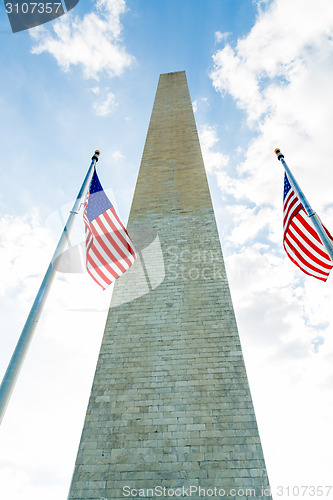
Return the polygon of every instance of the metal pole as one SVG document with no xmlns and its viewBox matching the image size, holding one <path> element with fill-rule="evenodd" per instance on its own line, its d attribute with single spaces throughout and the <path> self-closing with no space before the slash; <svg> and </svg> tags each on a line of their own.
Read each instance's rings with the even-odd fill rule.
<svg viewBox="0 0 333 500">
<path fill-rule="evenodd" d="M 0 425 L 4 415 L 16 382 L 22 366 L 31 341 L 54 278 L 56 270 L 56 260 L 65 248 L 74 220 L 75 215 L 78 214 L 82 198 L 86 191 L 94 168 L 100 154 L 97 149 L 94 154 L 89 168 L 64 228 L 53 256 L 40 287 L 27 319 L 16 347 L 9 364 L 0 387 Z"/>
<path fill-rule="evenodd" d="M 288 177 L 289 181 L 293 188 L 295 193 L 298 197 L 302 204 L 307 214 L 311 219 L 314 226 L 331 260 L 333 261 L 333 246 L 326 232 L 323 227 L 317 214 L 313 210 L 300 187 L 284 159 L 284 155 L 281 153 L 280 149 L 274 149 L 278 159 L 283 165 Z"/>
</svg>

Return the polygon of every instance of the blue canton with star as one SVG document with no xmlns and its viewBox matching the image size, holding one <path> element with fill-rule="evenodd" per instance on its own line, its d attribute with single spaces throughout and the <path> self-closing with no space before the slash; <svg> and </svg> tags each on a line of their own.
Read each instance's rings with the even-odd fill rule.
<svg viewBox="0 0 333 500">
<path fill-rule="evenodd" d="M 284 179 L 284 194 L 283 199 L 284 201 L 286 197 L 290 190 L 292 189 L 291 184 L 290 184 L 286 173 L 285 172 Z"/>
<path fill-rule="evenodd" d="M 94 171 L 89 190 L 89 197 L 86 211 L 89 222 L 95 219 L 106 211 L 112 207 L 112 204 L 106 195 L 102 187 L 98 177 L 96 171 Z"/>
</svg>

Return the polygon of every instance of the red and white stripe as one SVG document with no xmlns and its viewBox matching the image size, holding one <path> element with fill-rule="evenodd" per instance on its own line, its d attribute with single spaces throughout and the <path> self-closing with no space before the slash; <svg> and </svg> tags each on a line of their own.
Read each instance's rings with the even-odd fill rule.
<svg viewBox="0 0 333 500">
<path fill-rule="evenodd" d="M 112 207 L 89 223 L 86 210 L 88 200 L 87 198 L 83 217 L 85 226 L 86 244 L 86 259 L 87 271 L 96 282 L 104 289 L 121 275 L 133 264 L 136 259 L 136 253 L 132 242 L 125 228 L 116 213 L 113 207 Z"/>
<path fill-rule="evenodd" d="M 305 273 L 323 281 L 326 281 L 333 266 L 333 264 L 327 252 L 303 207 L 293 190 L 289 190 L 284 202 L 284 233 L 283 242 L 286 253 L 295 264 Z M 324 228 L 329 237 L 332 239 L 326 228 Z"/>
</svg>

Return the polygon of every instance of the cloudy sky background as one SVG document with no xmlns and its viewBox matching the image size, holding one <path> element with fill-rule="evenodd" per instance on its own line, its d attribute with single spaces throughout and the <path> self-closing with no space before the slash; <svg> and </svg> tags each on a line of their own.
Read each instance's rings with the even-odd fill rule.
<svg viewBox="0 0 333 500">
<path fill-rule="evenodd" d="M 159 73 L 186 70 L 219 230 L 270 482 L 276 497 L 299 498 L 293 485 L 332 486 L 333 360 L 333 339 L 332 276 L 326 284 L 301 274 L 282 251 L 282 205 L 283 171 L 273 152 L 279 146 L 307 196 L 329 230 L 333 230 L 331 135 L 333 128 L 333 12 L 331 0 L 277 0 L 265 1 L 233 0 L 101 0 L 97 2 L 81 1 L 70 14 L 44 26 L 13 35 L 2 7 L 0 11 L 1 69 L 0 92 L 2 160 L 0 192 L 1 320 L 0 373 L 2 377 L 56 244 L 64 219 L 79 188 L 95 148 L 102 150 L 98 172 L 123 221 L 127 220 L 158 80 Z M 112 290 L 102 291 L 84 274 L 58 274 L 0 430 L 0 497 L 9 500 L 66 500 Z M 83 240 L 83 224 L 80 215 L 72 239 L 73 246 Z"/>
</svg>

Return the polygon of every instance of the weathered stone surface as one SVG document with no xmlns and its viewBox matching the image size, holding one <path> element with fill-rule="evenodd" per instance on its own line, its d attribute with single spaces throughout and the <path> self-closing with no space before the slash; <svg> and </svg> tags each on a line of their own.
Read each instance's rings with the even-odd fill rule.
<svg viewBox="0 0 333 500">
<path fill-rule="evenodd" d="M 125 498 L 123 487 L 139 489 L 166 487 L 164 499 L 173 497 L 170 488 L 192 488 L 191 498 L 208 498 L 210 494 L 202 490 L 217 488 L 215 498 L 245 498 L 262 497 L 261 490 L 268 487 L 268 481 L 219 240 L 188 89 L 184 72 L 161 74 L 130 215 L 128 227 L 139 253 L 136 263 L 116 284 L 107 321 L 78 454 L 69 499 L 89 500 Z M 150 490 L 145 497 L 154 498 L 156 492 Z M 178 490 L 181 497 L 187 496 L 185 491 Z"/>
</svg>

